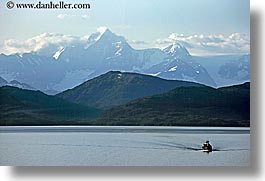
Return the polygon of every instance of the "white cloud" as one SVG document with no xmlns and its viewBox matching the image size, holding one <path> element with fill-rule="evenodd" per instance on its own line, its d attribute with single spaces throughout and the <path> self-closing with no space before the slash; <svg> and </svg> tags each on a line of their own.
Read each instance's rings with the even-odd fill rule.
<svg viewBox="0 0 265 181">
<path fill-rule="evenodd" d="M 89 15 L 85 14 L 81 15 L 69 14 L 60 14 L 56 16 L 58 17 L 57 18 L 61 20 L 64 20 L 70 18 L 74 18 L 77 17 L 75 18 L 89 19 L 90 18 Z"/>
<path fill-rule="evenodd" d="M 149 44 L 145 41 L 141 40 L 133 40 L 131 41 L 128 42 L 135 45 L 144 45 Z"/>
<path fill-rule="evenodd" d="M 64 14 L 59 14 L 57 17 L 57 18 L 62 20 L 68 18 L 72 17 L 76 17 L 76 15 Z"/>
<path fill-rule="evenodd" d="M 179 42 L 183 44 L 183 46 L 187 47 L 191 53 L 191 54 L 196 55 L 212 55 L 231 54 L 235 54 L 250 53 L 250 39 L 247 35 L 238 33 L 235 33 L 228 36 L 220 35 L 222 34 L 216 35 L 202 35 L 204 34 L 198 35 L 192 35 L 188 36 L 183 34 L 172 33 L 174 34 L 169 35 L 169 37 L 164 39 L 157 39 L 155 42 L 156 46 L 161 47 L 165 46 L 174 42 Z"/>
<path fill-rule="evenodd" d="M 51 33 L 44 33 L 28 39 L 24 41 L 20 41 L 12 39 L 11 39 L 4 41 L 3 45 L 2 52 L 6 54 L 21 53 L 37 52 L 41 54 L 48 55 L 56 51 L 62 47 L 69 46 L 79 43 L 85 43 L 86 39 L 86 37 L 78 37 L 70 35 L 66 35 Z"/>
<path fill-rule="evenodd" d="M 90 18 L 89 15 L 83 14 L 85 15 L 81 15 L 81 18 L 85 19 L 89 19 Z"/>
<path fill-rule="evenodd" d="M 157 39 L 154 43 L 147 42 L 143 40 L 136 40 L 128 41 L 134 48 L 141 49 L 153 47 L 157 47 L 162 48 L 170 44 L 175 42 L 179 42 L 189 50 L 192 55 L 213 55 L 236 54 L 243 54 L 250 53 L 250 38 L 246 35 L 238 33 L 235 33 L 228 36 L 220 35 L 188 35 L 174 33 L 163 39 Z M 36 52 L 43 55 L 50 55 L 59 50 L 63 47 L 79 44 L 86 46 L 87 41 L 90 36 L 77 37 L 77 36 L 59 34 L 51 33 L 45 33 L 35 36 L 24 41 L 20 41 L 11 39 L 4 41 L 0 48 L 0 53 L 10 54 L 17 53 L 23 53 Z M 106 27 L 100 27 L 97 31 L 103 33 L 106 29 Z"/>
</svg>

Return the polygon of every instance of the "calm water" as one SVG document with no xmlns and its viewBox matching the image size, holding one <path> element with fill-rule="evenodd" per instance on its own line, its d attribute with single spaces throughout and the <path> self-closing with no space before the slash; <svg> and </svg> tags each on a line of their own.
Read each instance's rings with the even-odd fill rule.
<svg viewBox="0 0 265 181">
<path fill-rule="evenodd" d="M 250 132 L 248 128 L 205 128 L 201 127 L 197 128 L 181 127 L 0 127 L 0 165 L 18 165 L 33 166 L 37 165 L 46 166 L 145 166 L 249 166 L 250 160 Z M 214 151 L 208 154 L 200 150 L 201 144 L 208 139 L 211 141 Z"/>
</svg>

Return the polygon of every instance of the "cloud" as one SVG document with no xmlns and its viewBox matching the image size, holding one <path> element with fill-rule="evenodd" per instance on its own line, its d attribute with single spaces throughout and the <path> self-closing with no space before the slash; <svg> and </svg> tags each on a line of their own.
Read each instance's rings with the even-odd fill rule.
<svg viewBox="0 0 265 181">
<path fill-rule="evenodd" d="M 145 45 L 149 44 L 145 41 L 141 40 L 133 40 L 128 42 L 131 44 L 138 45 Z"/>
<path fill-rule="evenodd" d="M 235 33 L 227 36 L 219 34 L 220 35 L 187 35 L 174 33 L 163 39 L 158 39 L 152 42 L 148 42 L 143 40 L 136 40 L 128 41 L 134 48 L 141 49 L 156 47 L 162 48 L 176 42 L 180 43 L 187 48 L 192 55 L 206 55 L 245 54 L 250 53 L 250 38 L 246 35 L 238 33 Z M 2 44 L 0 48 L 1 53 L 10 54 L 19 53 L 23 53 L 36 52 L 42 55 L 50 55 L 57 51 L 63 47 L 70 46 L 81 45 L 87 46 L 87 41 L 90 36 L 76 37 L 78 36 L 67 35 L 52 33 L 44 33 L 22 41 L 13 39 L 5 40 Z M 98 32 L 103 32 L 107 28 L 105 27 L 98 28 Z"/>
<path fill-rule="evenodd" d="M 2 52 L 6 54 L 21 53 L 37 52 L 44 55 L 50 55 L 62 47 L 75 45 L 76 44 L 85 43 L 86 41 L 86 37 L 78 37 L 70 35 L 65 35 L 53 33 L 44 33 L 39 35 L 38 35 L 28 39 L 24 41 L 20 41 L 12 39 L 11 39 L 4 41 L 3 45 Z"/>
<path fill-rule="evenodd" d="M 238 33 L 235 33 L 227 36 L 219 34 L 220 35 L 202 35 L 204 34 L 196 35 L 197 34 L 188 36 L 183 34 L 182 34 L 173 33 L 168 37 L 164 39 L 157 39 L 155 42 L 156 46 L 160 47 L 165 46 L 174 42 L 178 42 L 180 43 L 187 48 L 188 48 L 191 53 L 191 54 L 198 55 L 211 55 L 232 54 L 241 54 L 250 53 L 250 39 L 247 35 Z"/>
<path fill-rule="evenodd" d="M 62 14 L 60 14 L 56 17 L 59 19 L 63 20 L 67 18 L 74 17 L 76 17 L 76 15 Z"/>
<path fill-rule="evenodd" d="M 57 18 L 61 20 L 64 20 L 70 18 L 74 18 L 89 19 L 90 17 L 90 16 L 86 14 L 81 15 L 69 14 L 60 14 L 56 16 L 58 17 Z"/>
<path fill-rule="evenodd" d="M 81 18 L 84 19 L 89 19 L 90 18 L 89 15 L 83 14 L 85 15 L 81 15 Z"/>
</svg>

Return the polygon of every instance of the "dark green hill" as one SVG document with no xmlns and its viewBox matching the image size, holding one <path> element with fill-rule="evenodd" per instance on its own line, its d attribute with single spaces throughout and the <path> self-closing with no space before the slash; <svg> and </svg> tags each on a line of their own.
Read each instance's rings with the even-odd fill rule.
<svg viewBox="0 0 265 181">
<path fill-rule="evenodd" d="M 123 73 L 116 71 L 112 71 L 93 79 L 88 81 L 73 89 L 64 92 L 57 95 L 57 96 L 66 100 L 80 104 L 87 105 L 94 107 L 107 109 L 112 107 L 121 105 L 127 103 L 132 100 L 143 97 L 150 96 L 167 92 L 175 88 L 185 86 L 202 86 L 199 84 L 189 82 L 179 81 L 166 80 L 159 78 L 151 76 L 133 73 Z"/>
<path fill-rule="evenodd" d="M 218 89 L 214 89 L 209 87 L 183 87 L 177 88 L 167 93 L 135 100 L 127 104 L 108 110 L 98 119 L 96 124 L 119 125 L 139 125 L 184 126 L 250 126 L 250 84 L 246 82 L 246 84 L 235 86 Z"/>
<path fill-rule="evenodd" d="M 98 116 L 100 112 L 98 109 L 91 108 L 84 106 L 78 105 L 56 97 L 46 95 L 39 91 L 23 90 L 18 88 L 12 87 L 0 87 L 0 125 L 64 125 L 75 124 L 79 121 L 84 119 L 89 120 Z"/>
</svg>

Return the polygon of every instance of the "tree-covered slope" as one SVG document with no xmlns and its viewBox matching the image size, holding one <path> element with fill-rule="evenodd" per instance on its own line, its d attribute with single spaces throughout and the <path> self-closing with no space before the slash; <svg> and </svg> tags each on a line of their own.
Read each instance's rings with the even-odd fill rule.
<svg viewBox="0 0 265 181">
<path fill-rule="evenodd" d="M 127 104 L 108 110 L 97 120 L 97 124 L 120 125 L 152 125 L 175 126 L 250 126 L 250 84 L 246 82 L 246 84 L 235 86 L 218 89 L 214 89 L 209 87 L 183 87 L 177 88 L 167 93 L 139 99 L 133 101 Z"/>
<path fill-rule="evenodd" d="M 182 81 L 166 80 L 152 76 L 133 73 L 124 73 L 116 71 L 112 71 L 88 81 L 75 88 L 66 91 L 57 95 L 57 96 L 66 100 L 80 104 L 87 105 L 94 107 L 103 108 L 109 108 L 121 105 L 135 99 L 153 95 L 158 94 L 164 93 L 177 87 L 188 86 L 202 86 L 199 84 Z"/>
<path fill-rule="evenodd" d="M 75 104 L 59 98 L 51 96 L 46 95 L 39 91 L 23 90 L 18 88 L 12 87 L 0 87 L 0 125 L 59 125 L 76 124 L 80 120 L 84 119 L 89 120 L 98 116 L 100 112 L 98 109 L 88 107 Z"/>
</svg>

